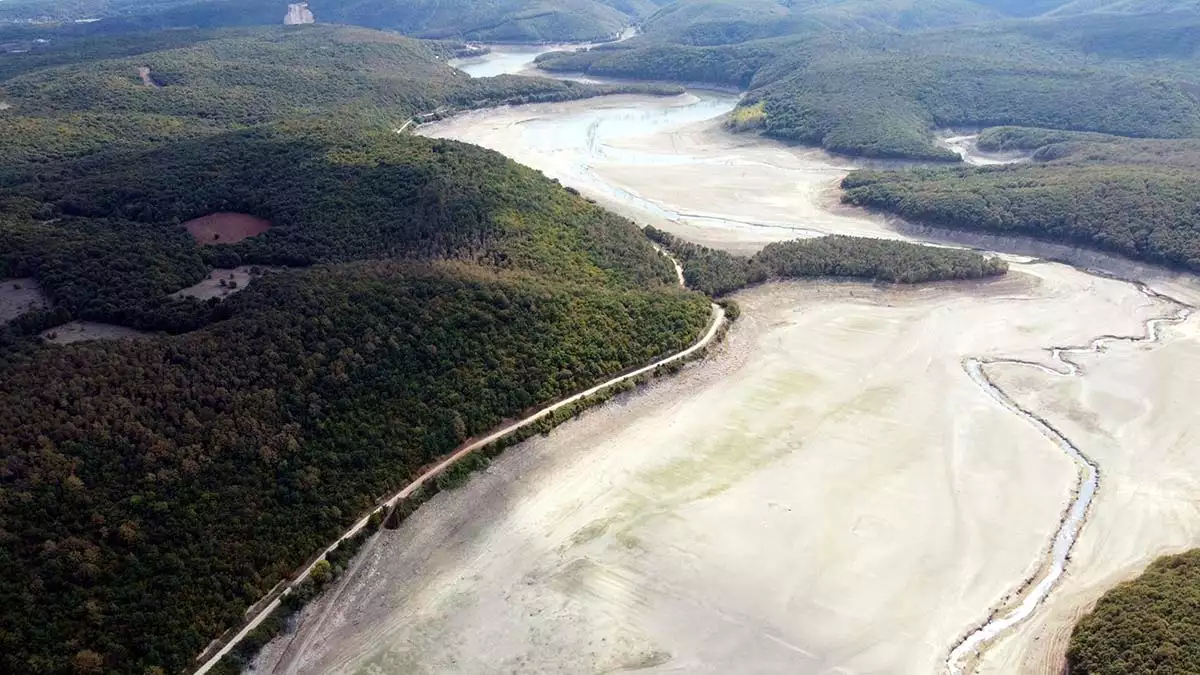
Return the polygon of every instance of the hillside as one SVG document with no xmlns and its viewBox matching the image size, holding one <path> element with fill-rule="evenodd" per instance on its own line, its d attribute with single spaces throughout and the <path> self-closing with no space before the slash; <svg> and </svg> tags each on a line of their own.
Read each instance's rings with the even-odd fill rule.
<svg viewBox="0 0 1200 675">
<path fill-rule="evenodd" d="M 885 172 L 863 171 L 853 173 L 843 181 L 843 201 L 889 212 L 919 222 L 997 234 L 1023 235 L 1056 242 L 1092 247 L 1137 259 L 1200 272 L 1200 234 L 1195 227 L 1200 215 L 1200 142 L 1111 139 L 1054 142 L 1037 150 L 1034 163 L 997 167 Z"/>
<path fill-rule="evenodd" d="M 538 62 L 542 69 L 624 77 L 710 82 L 747 88 L 740 128 L 849 155 L 955 161 L 958 156 L 934 144 L 933 130 L 940 127 L 1030 126 L 1141 137 L 1185 138 L 1200 135 L 1200 106 L 1191 83 L 1199 73 L 1200 12 L 1145 15 L 1100 13 L 1023 21 L 1003 20 L 997 8 L 970 3 L 910 3 L 861 0 L 787 6 L 765 1 L 742 5 L 717 2 L 674 3 L 647 21 L 645 34 L 627 42 L 578 53 L 545 54 Z"/>
<path fill-rule="evenodd" d="M 0 162 L 0 278 L 33 277 L 52 301 L 0 328 L 0 404 L 7 419 L 0 437 L 0 565 L 23 573 L 0 580 L 0 671 L 37 674 L 182 672 L 205 646 L 375 500 L 469 437 L 540 405 L 690 344 L 708 325 L 709 300 L 678 288 L 673 268 L 630 222 L 606 212 L 537 173 L 477 147 L 395 133 L 414 112 L 599 94 L 607 90 L 537 79 L 471 79 L 443 64 L 444 46 L 355 28 L 313 27 L 180 32 L 155 38 L 107 37 L 29 53 L 5 62 Z M 31 337 L 71 319 L 89 319 L 161 332 L 136 339 L 48 346 Z M 241 264 L 263 265 L 265 272 L 233 296 L 205 301 L 172 295 L 211 274 Z M 196 239 L 181 224 L 222 211 L 259 219 L 266 231 L 244 240 Z"/>
<path fill-rule="evenodd" d="M 656 7 L 653 0 L 311 0 L 308 5 L 319 23 L 348 24 L 399 32 L 416 37 L 508 42 L 587 41 L 610 39 Z M 0 4 L 0 20 L 74 21 L 80 19 L 102 19 L 96 30 L 147 29 L 243 26 L 281 24 L 288 5 L 281 0 L 9 0 Z"/>
</svg>

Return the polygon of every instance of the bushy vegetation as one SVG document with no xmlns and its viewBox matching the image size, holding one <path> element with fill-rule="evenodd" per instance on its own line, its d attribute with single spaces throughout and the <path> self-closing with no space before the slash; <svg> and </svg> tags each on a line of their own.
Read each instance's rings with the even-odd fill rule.
<svg viewBox="0 0 1200 675">
<path fill-rule="evenodd" d="M 1074 675 L 1162 675 L 1200 672 L 1200 548 L 1183 554 L 1162 558 L 1152 564 L 1142 576 L 1108 591 L 1099 601 L 1093 611 L 1080 620 L 1072 633 L 1068 654 L 1069 670 Z"/>
<path fill-rule="evenodd" d="M 1035 150 L 1051 144 L 1077 140 L 1098 141 L 1114 140 L 1120 137 L 1094 133 L 1066 131 L 1053 129 L 1007 126 L 997 126 L 984 129 L 978 136 L 976 144 L 979 149 L 991 152 L 998 152 L 1020 150 Z"/>
<path fill-rule="evenodd" d="M 404 484 L 426 463 L 501 421 L 689 344 L 705 329 L 709 308 L 703 298 L 673 290 L 545 279 L 528 273 L 491 271 L 464 264 L 428 266 L 378 263 L 269 275 L 227 301 L 230 318 L 183 337 L 72 345 L 13 357 L 1 370 L 0 400 L 7 417 L 0 440 L 4 484 L 2 566 L 25 571 L 0 583 L 3 668 L 6 672 L 67 673 L 76 654 L 87 650 L 104 656 L 104 672 L 142 672 L 155 665 L 175 673 L 254 602 L 382 495 Z"/>
<path fill-rule="evenodd" d="M 680 260 L 688 286 L 717 297 L 767 280 L 824 277 L 844 277 L 896 283 L 915 283 L 944 280 L 971 279 L 1002 275 L 1007 271 L 1007 264 L 998 258 L 958 249 L 941 248 L 891 240 L 845 236 L 829 236 L 768 244 L 760 253 L 748 258 L 686 242 L 653 227 L 647 227 L 647 236 L 670 250 Z"/>
</svg>

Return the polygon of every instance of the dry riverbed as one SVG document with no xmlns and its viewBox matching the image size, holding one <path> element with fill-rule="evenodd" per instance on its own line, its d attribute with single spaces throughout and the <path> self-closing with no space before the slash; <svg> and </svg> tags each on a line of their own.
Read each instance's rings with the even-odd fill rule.
<svg viewBox="0 0 1200 675">
<path fill-rule="evenodd" d="M 964 356 L 1002 354 L 1037 359 L 1044 344 L 1080 342 L 1111 329 L 1132 332 L 1167 308 L 1120 281 L 1098 280 L 1061 265 L 1030 263 L 1002 281 L 895 289 L 836 283 L 770 285 L 740 294 L 745 316 L 720 354 L 646 393 L 596 412 L 509 453 L 462 490 L 440 495 L 397 532 L 385 532 L 334 607 L 314 606 L 309 615 L 332 612 L 295 672 L 393 673 L 596 672 L 646 666 L 714 673 L 936 672 L 953 640 L 1032 571 L 1070 496 L 1076 468 L 1037 431 L 986 396 L 961 369 Z"/>
<path fill-rule="evenodd" d="M 337 590 L 304 612 L 300 640 L 309 648 L 276 665 L 289 642 L 277 641 L 264 655 L 257 672 L 320 673 L 586 673 L 622 671 L 725 673 L 938 673 L 951 647 L 1039 569 L 1076 484 L 1078 469 L 1054 443 L 982 390 L 963 370 L 964 358 L 1007 358 L 1054 365 L 1048 347 L 1083 344 L 1100 334 L 1139 335 L 1150 318 L 1176 314 L 1177 304 L 1142 293 L 1135 285 L 1028 257 L 1010 256 L 1013 272 L 1001 280 L 901 288 L 830 282 L 775 284 L 739 293 L 744 314 L 717 355 L 648 390 L 588 413 L 582 419 L 510 451 L 460 490 L 439 495 L 398 531 L 383 533 Z M 772 241 L 832 233 L 956 242 L 1035 257 L 1050 255 L 1148 281 L 1155 289 L 1197 304 L 1200 288 L 1192 278 L 1062 247 L 918 228 L 837 205 L 836 184 L 852 166 L 848 160 L 723 132 L 715 120 L 734 98 L 700 93 L 666 100 L 630 97 L 482 111 L 421 128 L 423 133 L 475 142 L 508 154 L 621 212 L 701 243 L 747 254 Z M 1065 578 L 1035 615 L 984 653 L 983 672 L 1056 672 L 1072 618 L 1117 579 L 1133 574 L 1157 553 L 1200 544 L 1195 442 L 1200 430 L 1186 404 L 1199 394 L 1193 375 L 1200 362 L 1200 319 L 1193 317 L 1152 344 L 1113 344 L 1101 353 L 1076 357 L 1083 372 L 1062 377 L 1028 365 L 991 365 L 987 373 L 1019 404 L 1044 416 L 1101 466 L 1101 487 Z"/>
</svg>

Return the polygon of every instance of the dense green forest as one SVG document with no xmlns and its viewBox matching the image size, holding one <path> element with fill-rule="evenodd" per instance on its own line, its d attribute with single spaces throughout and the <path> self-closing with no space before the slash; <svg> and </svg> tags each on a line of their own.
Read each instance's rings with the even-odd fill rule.
<svg viewBox="0 0 1200 675">
<path fill-rule="evenodd" d="M 1179 555 L 1166 557 L 1155 562 L 1137 579 L 1124 583 L 1109 591 L 1100 599 L 1093 611 L 1081 620 L 1072 633 L 1068 655 L 1070 672 L 1074 675 L 1170 675 L 1200 672 L 1200 549 Z"/>
<path fill-rule="evenodd" d="M 1154 263 L 1200 271 L 1200 143 L 1193 141 L 1115 140 L 1058 142 L 1041 148 L 1034 155 L 1043 162 L 981 168 L 926 169 L 893 172 L 861 171 L 852 173 L 842 182 L 845 202 L 890 212 L 917 222 L 1000 234 L 1029 236 L 1055 242 L 1091 247 Z"/>
<path fill-rule="evenodd" d="M 704 331 L 709 313 L 707 300 L 660 283 L 604 284 L 465 264 L 364 263 L 269 275 L 225 302 L 229 319 L 181 337 L 81 344 L 33 351 L 0 367 L 0 407 L 7 417 L 1 437 L 0 568 L 22 571 L 0 579 L 0 671 L 31 673 L 67 673 L 90 653 L 101 655 L 104 673 L 142 673 L 155 666 L 176 673 L 253 602 L 343 529 L 377 498 L 405 483 L 422 466 L 473 436 L 536 405 L 574 392 L 617 372 L 684 347 Z"/>
<path fill-rule="evenodd" d="M 748 89 L 742 108 L 754 110 L 754 124 L 739 125 L 777 138 L 818 146 L 841 154 L 958 162 L 958 155 L 934 143 L 934 128 L 1011 125 L 1143 137 L 1178 138 L 1200 136 L 1200 106 L 1192 84 L 1200 73 L 1200 11 L 1143 16 L 1106 5 L 1103 12 L 1064 12 L 1021 21 L 1001 20 L 1006 14 L 1025 15 L 1018 3 L 849 1 L 824 3 L 724 2 L 675 2 L 645 21 L 645 33 L 635 39 L 582 52 L 544 54 L 537 63 L 546 70 L 730 85 Z"/>
<path fill-rule="evenodd" d="M 318 22 L 357 25 L 378 29 L 384 29 L 424 38 L 450 38 L 497 42 L 590 41 L 612 39 L 628 26 L 652 12 L 659 3 L 654 0 L 403 0 L 308 0 Z M 104 19 L 92 30 L 155 29 L 186 27 L 220 27 L 282 23 L 288 3 L 283 0 L 6 0 L 0 4 L 0 20 L 72 21 L 79 19 Z"/>
<path fill-rule="evenodd" d="M 574 97 L 615 90 L 534 78 L 468 78 L 443 63 L 452 47 L 354 28 L 310 27 L 205 31 L 73 40 L 6 59 L 0 71 L 0 136 L 0 278 L 34 276 L 52 301 L 49 309 L 28 312 L 0 329 L 0 567 L 14 572 L 0 583 L 0 671 L 29 674 L 182 672 L 209 642 L 239 621 L 245 609 L 361 514 L 364 508 L 469 437 L 536 407 L 690 344 L 708 326 L 708 299 L 678 287 L 672 266 L 634 226 L 533 171 L 476 146 L 395 133 L 416 112 Z M 72 319 L 91 319 L 168 333 L 125 341 L 40 346 L 31 334 Z M 180 223 L 223 210 L 270 220 L 271 230 L 235 244 L 199 245 Z M 172 297 L 217 268 L 241 264 L 278 266 L 224 301 Z"/>
<path fill-rule="evenodd" d="M 767 280 L 824 277 L 853 278 L 894 283 L 916 283 L 946 280 L 976 279 L 1004 274 L 1009 267 L 1003 260 L 960 249 L 942 248 L 892 240 L 845 236 L 831 236 L 772 243 L 751 257 L 739 256 L 684 241 L 666 232 L 647 226 L 646 235 L 666 248 L 680 261 L 687 286 L 718 297 Z"/>
</svg>

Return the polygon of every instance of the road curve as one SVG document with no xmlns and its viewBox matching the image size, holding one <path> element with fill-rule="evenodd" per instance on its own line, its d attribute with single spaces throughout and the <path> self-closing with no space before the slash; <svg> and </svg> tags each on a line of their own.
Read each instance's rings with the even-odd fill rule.
<svg viewBox="0 0 1200 675">
<path fill-rule="evenodd" d="M 688 348 L 633 371 L 618 376 L 543 408 L 484 437 L 463 446 L 448 457 L 424 472 L 405 487 L 371 510 L 342 534 L 338 540 L 325 549 L 288 583 L 282 592 L 244 625 L 219 651 L 208 657 L 193 671 L 195 675 L 204 675 L 278 607 L 294 588 L 307 579 L 315 566 L 344 541 L 356 535 L 366 527 L 372 515 L 389 509 L 466 456 L 524 427 L 531 425 L 564 406 L 574 403 L 614 385 L 637 377 L 664 365 L 685 359 L 713 343 L 726 319 L 724 309 L 712 303 L 712 319 L 705 334 Z M 682 273 L 678 263 L 672 259 L 682 286 Z"/>
</svg>

